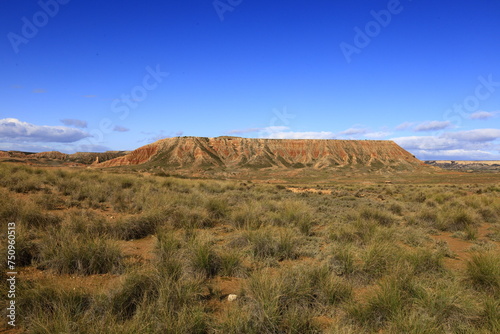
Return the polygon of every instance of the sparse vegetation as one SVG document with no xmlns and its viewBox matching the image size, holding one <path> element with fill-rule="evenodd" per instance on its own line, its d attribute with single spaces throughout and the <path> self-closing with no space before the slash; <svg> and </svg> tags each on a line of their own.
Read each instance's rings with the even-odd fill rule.
<svg viewBox="0 0 500 334">
<path fill-rule="evenodd" d="M 91 333 L 371 333 L 497 333 L 500 329 L 500 257 L 500 202 L 497 183 L 450 185 L 413 182 L 397 184 L 317 184 L 305 181 L 291 191 L 287 185 L 245 181 L 201 180 L 173 177 L 162 172 L 143 174 L 135 171 L 34 168 L 20 165 L 0 164 L 0 217 L 3 222 L 15 221 L 17 228 L 19 326 L 28 333 L 86 332 Z M 227 301 L 228 294 L 238 295 L 235 301 Z M 6 246 L 2 243 L 0 249 L 4 255 Z"/>
</svg>

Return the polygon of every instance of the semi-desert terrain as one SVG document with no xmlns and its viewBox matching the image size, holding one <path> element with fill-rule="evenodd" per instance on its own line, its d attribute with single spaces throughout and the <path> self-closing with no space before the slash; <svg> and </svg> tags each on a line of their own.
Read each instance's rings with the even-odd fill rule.
<svg viewBox="0 0 500 334">
<path fill-rule="evenodd" d="M 3 153 L 0 163 L 0 215 L 5 235 L 7 221 L 16 223 L 16 264 L 18 272 L 16 289 L 17 327 L 12 333 L 446 333 L 500 333 L 500 173 L 493 171 L 468 173 L 425 164 L 391 141 L 301 140 L 179 137 L 165 139 L 129 152 L 77 155 Z M 6 244 L 2 243 L 2 254 L 6 254 Z M 8 307 L 2 298 L 2 310 Z"/>
</svg>

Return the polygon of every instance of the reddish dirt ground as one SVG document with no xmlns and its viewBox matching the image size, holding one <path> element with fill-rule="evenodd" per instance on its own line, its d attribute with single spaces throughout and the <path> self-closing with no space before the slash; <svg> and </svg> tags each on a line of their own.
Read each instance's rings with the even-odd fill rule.
<svg viewBox="0 0 500 334">
<path fill-rule="evenodd" d="M 470 249 L 475 244 L 474 241 L 469 241 L 458 238 L 453 236 L 453 232 L 442 232 L 438 235 L 433 235 L 431 236 L 434 240 L 439 241 L 444 241 L 448 246 L 455 256 L 454 258 L 445 258 L 445 264 L 448 268 L 456 270 L 464 270 L 467 260 L 470 259 L 471 254 Z M 476 241 L 487 241 L 495 244 L 500 248 L 500 242 L 493 241 L 486 236 L 490 233 L 491 224 L 484 223 L 478 227 L 478 233 Z"/>
</svg>

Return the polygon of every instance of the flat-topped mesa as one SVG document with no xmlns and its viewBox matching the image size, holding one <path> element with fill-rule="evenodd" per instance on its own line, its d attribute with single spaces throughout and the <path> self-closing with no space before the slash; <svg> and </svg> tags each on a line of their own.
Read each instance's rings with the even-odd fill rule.
<svg viewBox="0 0 500 334">
<path fill-rule="evenodd" d="M 424 164 L 392 141 L 374 140 L 349 140 L 273 139 L 258 139 L 223 136 L 214 138 L 198 137 L 181 137 L 167 138 L 139 148 L 126 155 L 97 164 L 96 167 L 107 167 L 133 165 L 148 163 L 164 167 L 216 167 L 239 168 L 264 168 L 268 167 L 297 168 L 305 167 L 320 168 L 354 165 L 374 166 L 379 167 L 404 165 L 409 169 Z"/>
</svg>

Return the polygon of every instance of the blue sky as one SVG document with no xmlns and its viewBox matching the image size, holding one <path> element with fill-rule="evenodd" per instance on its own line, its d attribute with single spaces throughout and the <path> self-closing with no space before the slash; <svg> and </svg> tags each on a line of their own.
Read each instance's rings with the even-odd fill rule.
<svg viewBox="0 0 500 334">
<path fill-rule="evenodd" d="M 155 1 L 2 0 L 0 20 L 0 150 L 48 151 L 57 150 L 70 153 L 80 151 L 130 150 L 162 138 L 181 135 L 210 137 L 229 135 L 257 138 L 386 139 L 395 141 L 421 159 L 500 159 L 500 2 L 495 0 L 471 1 L 392 0 L 388 1 L 332 0 L 286 1 L 211 0 Z"/>
</svg>

